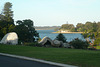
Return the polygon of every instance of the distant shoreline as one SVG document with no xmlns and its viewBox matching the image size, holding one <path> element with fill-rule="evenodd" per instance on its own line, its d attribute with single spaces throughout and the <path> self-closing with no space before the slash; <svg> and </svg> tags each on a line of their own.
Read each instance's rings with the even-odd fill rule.
<svg viewBox="0 0 100 67">
<path fill-rule="evenodd" d="M 84 33 L 82 32 L 51 32 L 54 33 L 59 33 L 68 34 L 71 33 L 69 34 L 74 33 Z"/>
</svg>

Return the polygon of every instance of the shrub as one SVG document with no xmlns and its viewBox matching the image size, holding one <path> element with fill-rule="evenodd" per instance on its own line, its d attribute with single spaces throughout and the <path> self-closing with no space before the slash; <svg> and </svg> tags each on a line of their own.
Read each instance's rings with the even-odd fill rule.
<svg viewBox="0 0 100 67">
<path fill-rule="evenodd" d="M 63 42 L 66 42 L 67 39 L 66 38 L 63 34 L 60 33 L 60 35 L 59 33 L 55 39 Z"/>
<path fill-rule="evenodd" d="M 77 49 L 87 49 L 89 45 L 87 41 L 83 41 L 77 38 L 78 39 L 73 39 L 75 40 L 71 41 L 70 45 Z"/>
</svg>

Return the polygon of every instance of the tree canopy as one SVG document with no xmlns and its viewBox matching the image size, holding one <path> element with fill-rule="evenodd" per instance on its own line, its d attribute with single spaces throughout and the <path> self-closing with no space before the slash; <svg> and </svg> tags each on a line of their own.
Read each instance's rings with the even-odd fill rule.
<svg viewBox="0 0 100 67">
<path fill-rule="evenodd" d="M 33 26 L 33 21 L 29 19 L 27 20 L 22 20 L 24 21 L 19 20 L 16 22 L 17 24 L 14 30 L 18 35 L 19 36 L 19 40 L 22 42 L 33 42 L 37 41 L 37 40 L 39 37 L 39 35 Z"/>
<path fill-rule="evenodd" d="M 75 28 L 73 24 L 63 24 L 60 29 L 72 31 L 76 30 L 75 29 Z"/>
<path fill-rule="evenodd" d="M 79 23 L 76 25 L 76 27 L 72 24 L 64 24 L 58 29 L 62 30 L 60 29 L 67 30 L 74 32 L 86 32 L 84 31 L 92 32 L 90 31 L 95 32 L 97 31 L 100 32 L 100 22 L 94 22 L 96 21 L 92 22 L 87 21 L 85 24 Z"/>
</svg>

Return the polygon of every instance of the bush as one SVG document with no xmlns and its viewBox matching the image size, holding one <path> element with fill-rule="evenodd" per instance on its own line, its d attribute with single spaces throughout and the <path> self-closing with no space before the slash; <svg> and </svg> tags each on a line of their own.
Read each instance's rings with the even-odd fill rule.
<svg viewBox="0 0 100 67">
<path fill-rule="evenodd" d="M 74 40 L 70 42 L 70 45 L 77 49 L 87 49 L 89 45 L 87 41 L 83 41 L 77 38 L 78 39 L 74 39 Z"/>
<path fill-rule="evenodd" d="M 65 43 L 67 39 L 66 38 L 63 34 L 60 33 L 60 35 L 59 33 L 55 39 L 56 40 L 61 41 Z"/>
</svg>

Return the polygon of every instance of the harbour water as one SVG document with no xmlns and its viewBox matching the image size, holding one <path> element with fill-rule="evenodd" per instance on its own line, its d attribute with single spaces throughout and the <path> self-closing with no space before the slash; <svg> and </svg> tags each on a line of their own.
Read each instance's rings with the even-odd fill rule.
<svg viewBox="0 0 100 67">
<path fill-rule="evenodd" d="M 55 39 L 58 34 L 59 33 L 51 33 L 56 31 L 51 30 L 37 30 L 37 32 L 38 32 L 41 39 L 45 37 L 46 36 L 52 39 L 53 41 Z M 79 33 L 70 33 L 68 34 L 63 34 L 66 38 L 68 42 L 72 41 L 73 39 L 78 38 L 82 40 L 85 40 L 81 34 Z"/>
</svg>

